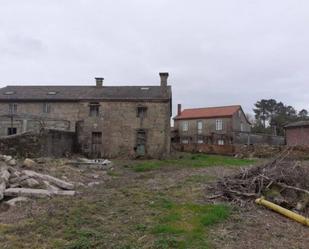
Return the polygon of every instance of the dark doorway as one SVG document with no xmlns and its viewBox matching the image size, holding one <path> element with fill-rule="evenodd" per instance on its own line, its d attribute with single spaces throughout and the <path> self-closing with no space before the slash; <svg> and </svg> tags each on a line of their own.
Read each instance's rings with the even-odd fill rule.
<svg viewBox="0 0 309 249">
<path fill-rule="evenodd" d="M 101 156 L 102 140 L 102 132 L 92 132 L 92 151 L 91 153 L 93 158 L 100 158 Z"/>
<path fill-rule="evenodd" d="M 144 130 L 138 130 L 137 133 L 137 137 L 136 142 L 137 140 L 136 146 L 136 150 L 137 156 L 145 156 L 146 152 L 146 131 Z"/>
<path fill-rule="evenodd" d="M 12 135 L 17 134 L 17 128 L 13 127 L 9 127 L 11 128 L 8 128 L 8 135 Z"/>
</svg>

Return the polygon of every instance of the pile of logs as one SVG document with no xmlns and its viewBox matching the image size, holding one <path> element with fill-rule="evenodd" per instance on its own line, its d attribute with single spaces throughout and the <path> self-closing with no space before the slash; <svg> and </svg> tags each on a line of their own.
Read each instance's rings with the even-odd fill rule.
<svg viewBox="0 0 309 249">
<path fill-rule="evenodd" d="M 51 197 L 57 195 L 75 196 L 74 185 L 71 183 L 67 182 L 55 177 L 45 174 L 38 173 L 32 170 L 28 170 L 19 168 L 12 166 L 17 163 L 9 156 L 0 156 L 0 200 L 2 200 L 6 197 L 16 197 L 8 201 L 7 203 L 13 205 L 18 201 L 22 201 L 27 200 L 28 197 Z M 29 163 L 30 159 L 26 159 Z"/>
<path fill-rule="evenodd" d="M 293 149 L 287 149 L 278 154 L 276 157 L 260 165 L 253 167 L 241 169 L 240 172 L 232 176 L 224 177 L 217 182 L 214 187 L 216 194 L 208 198 L 214 199 L 219 198 L 244 206 L 251 201 L 262 196 L 266 196 L 270 200 L 275 203 L 290 209 L 294 209 L 302 212 L 305 214 L 309 214 L 309 167 L 306 162 L 302 163 L 299 161 L 289 159 L 289 156 Z"/>
</svg>

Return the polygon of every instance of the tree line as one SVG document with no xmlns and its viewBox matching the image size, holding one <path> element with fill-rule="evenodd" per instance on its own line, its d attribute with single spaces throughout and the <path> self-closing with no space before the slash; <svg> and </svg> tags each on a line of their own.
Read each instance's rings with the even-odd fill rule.
<svg viewBox="0 0 309 249">
<path fill-rule="evenodd" d="M 309 120 L 308 111 L 305 109 L 300 110 L 299 112 L 293 107 L 289 105 L 286 105 L 282 102 L 278 102 L 274 99 L 263 99 L 259 101 L 254 104 L 254 120 L 250 119 L 253 125 L 252 128 L 252 132 L 259 133 L 266 133 L 276 135 L 284 135 L 284 126 L 289 123 L 292 122 L 305 120 Z"/>
</svg>

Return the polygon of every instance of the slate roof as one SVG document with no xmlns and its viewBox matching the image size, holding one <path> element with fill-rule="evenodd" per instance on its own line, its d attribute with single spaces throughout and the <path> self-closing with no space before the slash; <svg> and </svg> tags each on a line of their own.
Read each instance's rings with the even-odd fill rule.
<svg viewBox="0 0 309 249">
<path fill-rule="evenodd" d="M 42 101 L 40 100 L 49 101 L 70 101 L 93 100 L 126 100 L 130 101 L 149 100 L 169 100 L 171 97 L 171 87 L 167 85 L 167 91 L 163 91 L 162 86 L 105 86 L 101 87 L 91 86 L 7 86 L 0 89 L 0 102 L 9 101 Z M 47 94 L 50 92 L 54 92 L 57 94 Z"/>
<path fill-rule="evenodd" d="M 309 121 L 299 121 L 295 122 L 288 124 L 285 126 L 283 127 L 286 128 L 293 128 L 300 127 L 309 126 Z"/>
<path fill-rule="evenodd" d="M 240 105 L 234 105 L 232 106 L 228 106 L 212 107 L 202 108 L 184 109 L 181 113 L 181 114 L 174 117 L 175 120 L 188 119 L 206 118 L 225 117 L 230 117 L 236 112 L 239 110 L 242 110 Z"/>
</svg>

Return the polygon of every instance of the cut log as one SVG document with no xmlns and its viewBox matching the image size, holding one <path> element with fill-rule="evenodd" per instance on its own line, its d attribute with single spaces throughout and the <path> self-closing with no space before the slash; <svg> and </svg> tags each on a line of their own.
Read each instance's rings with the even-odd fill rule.
<svg viewBox="0 0 309 249">
<path fill-rule="evenodd" d="M 19 202 L 29 201 L 29 198 L 25 197 L 17 197 L 15 198 L 14 198 L 6 202 L 8 204 L 11 206 L 16 206 L 16 203 Z"/>
<path fill-rule="evenodd" d="M 43 182 L 45 185 L 47 189 L 47 190 L 52 191 L 59 191 L 60 189 L 58 187 L 54 186 L 47 181 L 43 181 Z"/>
<path fill-rule="evenodd" d="M 10 174 L 6 166 L 2 166 L 0 169 L 0 199 L 1 201 L 4 197 L 4 192 L 10 176 Z"/>
<path fill-rule="evenodd" d="M 15 196 L 30 197 L 49 197 L 52 195 L 50 191 L 43 189 L 39 189 L 21 188 L 9 188 L 4 191 L 4 195 L 7 196 L 11 197 Z"/>
<path fill-rule="evenodd" d="M 75 191 L 61 191 L 63 190 L 55 191 L 51 191 L 43 189 L 39 189 L 21 188 L 9 188 L 4 191 L 4 195 L 12 197 L 12 196 L 31 197 L 37 197 L 39 198 L 50 197 L 54 195 L 74 196 L 75 195 Z"/>
<path fill-rule="evenodd" d="M 48 181 L 53 184 L 63 189 L 71 190 L 74 189 L 74 185 L 71 183 L 69 183 L 54 177 L 49 175 L 43 174 L 38 173 L 30 170 L 24 170 L 23 172 L 24 174 L 29 176 L 30 177 L 37 178 Z"/>
</svg>

